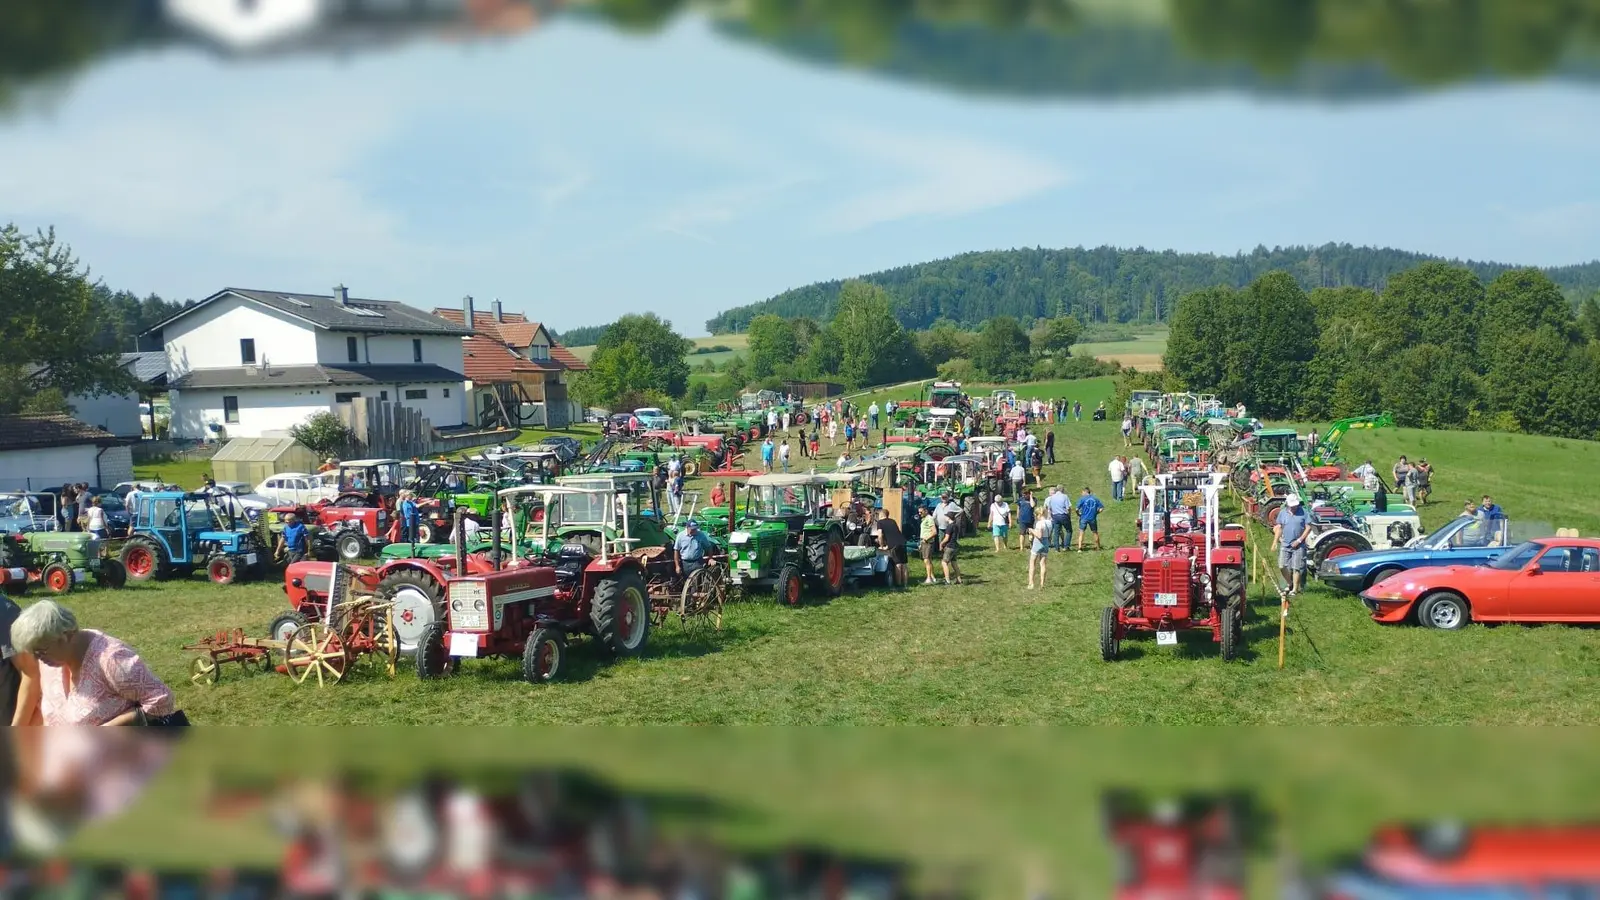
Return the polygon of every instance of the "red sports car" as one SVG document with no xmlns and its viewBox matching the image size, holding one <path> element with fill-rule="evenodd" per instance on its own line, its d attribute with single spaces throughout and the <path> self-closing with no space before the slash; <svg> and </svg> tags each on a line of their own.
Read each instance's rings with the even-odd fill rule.
<svg viewBox="0 0 1600 900">
<path fill-rule="evenodd" d="M 1486 565 L 1420 569 L 1401 572 L 1373 585 L 1360 595 L 1375 621 L 1386 623 L 1415 622 L 1433 628 L 1456 631 L 1474 620 L 1485 622 L 1600 622 L 1600 539 L 1544 538 L 1517 545 Z"/>
</svg>

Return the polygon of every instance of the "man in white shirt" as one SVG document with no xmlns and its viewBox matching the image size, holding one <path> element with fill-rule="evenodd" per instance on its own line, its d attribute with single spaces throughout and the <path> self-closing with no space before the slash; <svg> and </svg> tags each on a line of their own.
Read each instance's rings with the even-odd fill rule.
<svg viewBox="0 0 1600 900">
<path fill-rule="evenodd" d="M 1112 486 L 1112 495 L 1115 501 L 1122 501 L 1124 497 L 1124 489 L 1127 470 L 1120 458 L 1114 457 L 1110 462 L 1108 468 Z"/>
<path fill-rule="evenodd" d="M 1012 483 L 1013 492 L 1012 496 L 1020 498 L 1024 487 L 1027 475 L 1026 469 L 1023 462 L 1023 457 L 1019 454 L 1009 473 L 1009 476 Z"/>
<path fill-rule="evenodd" d="M 1367 490 L 1376 490 L 1379 485 L 1377 473 L 1370 460 L 1366 460 L 1362 465 L 1353 470 L 1352 475 L 1360 479 Z"/>
<path fill-rule="evenodd" d="M 668 460 L 667 466 L 669 478 L 675 477 L 681 472 L 681 458 L 674 456 Z"/>
<path fill-rule="evenodd" d="M 989 519 L 994 545 L 994 552 L 999 553 L 1003 549 L 1004 543 L 1008 535 L 1011 512 L 1008 504 L 997 495 L 992 501 L 989 511 Z"/>
</svg>

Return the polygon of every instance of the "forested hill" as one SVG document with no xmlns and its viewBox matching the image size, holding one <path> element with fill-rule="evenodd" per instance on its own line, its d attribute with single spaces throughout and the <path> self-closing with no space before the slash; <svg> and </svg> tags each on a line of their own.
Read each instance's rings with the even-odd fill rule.
<svg viewBox="0 0 1600 900">
<path fill-rule="evenodd" d="M 1319 247 L 1258 248 L 1251 253 L 1232 256 L 1116 248 L 1022 249 L 975 252 L 861 276 L 861 280 L 882 286 L 895 302 L 897 318 L 909 329 L 925 329 L 941 318 L 972 328 L 997 315 L 1011 315 L 1023 320 L 1070 313 L 1087 323 L 1163 322 L 1180 297 L 1191 291 L 1218 285 L 1242 287 L 1264 273 L 1280 269 L 1291 272 L 1308 289 L 1323 286 L 1356 286 L 1382 289 L 1388 277 L 1436 257 L 1404 251 L 1330 244 Z M 766 313 L 828 321 L 833 315 L 843 281 L 829 281 L 792 289 L 761 302 L 726 310 L 705 323 L 712 334 L 743 331 L 753 317 Z M 1600 290 L 1600 261 L 1544 270 L 1574 302 Z M 1514 265 L 1454 260 L 1488 281 Z"/>
</svg>

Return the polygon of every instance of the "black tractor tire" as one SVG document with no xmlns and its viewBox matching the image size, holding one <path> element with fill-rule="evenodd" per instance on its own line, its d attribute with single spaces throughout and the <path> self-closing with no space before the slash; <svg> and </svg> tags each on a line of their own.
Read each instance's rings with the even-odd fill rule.
<svg viewBox="0 0 1600 900">
<path fill-rule="evenodd" d="M 801 575 L 798 569 L 791 565 L 786 565 L 780 568 L 774 587 L 775 597 L 780 606 L 798 607 L 804 603 L 804 595 Z"/>
<path fill-rule="evenodd" d="M 837 529 L 829 529 L 826 534 L 810 537 L 805 546 L 806 565 L 812 582 L 830 597 L 837 597 L 843 592 L 846 581 L 843 550 L 844 542 Z"/>
<path fill-rule="evenodd" d="M 269 625 L 268 632 L 269 639 L 286 642 L 294 632 L 308 623 L 308 618 L 297 610 L 291 610 L 275 617 Z"/>
<path fill-rule="evenodd" d="M 974 536 L 977 532 L 977 525 L 982 513 L 982 509 L 979 504 L 979 500 L 976 494 L 970 494 L 962 503 L 963 518 L 965 518 L 964 531 L 967 536 Z"/>
<path fill-rule="evenodd" d="M 1275 527 L 1277 515 L 1284 505 L 1284 499 L 1280 497 L 1275 497 L 1262 502 L 1258 512 L 1258 520 L 1269 529 Z"/>
<path fill-rule="evenodd" d="M 164 580 L 172 576 L 172 569 L 160 544 L 149 537 L 136 535 L 124 544 L 119 558 L 131 582 L 141 582 L 152 580 Z M 148 565 L 130 564 L 130 556 L 137 563 L 145 559 Z"/>
<path fill-rule="evenodd" d="M 118 559 L 106 558 L 101 560 L 99 568 L 95 574 L 96 581 L 100 586 L 116 589 L 124 587 L 127 581 L 127 571 Z"/>
<path fill-rule="evenodd" d="M 74 582 L 74 573 L 71 568 L 61 562 L 54 562 L 45 566 L 41 573 L 40 583 L 50 595 L 61 595 L 71 592 Z"/>
<path fill-rule="evenodd" d="M 612 656 L 621 657 L 639 656 L 648 644 L 651 609 L 645 582 L 636 570 L 629 568 L 620 570 L 600 580 L 595 588 L 591 604 L 591 619 L 595 634 L 601 647 Z"/>
<path fill-rule="evenodd" d="M 559 628 L 541 627 L 535 629 L 529 636 L 524 648 L 522 666 L 524 679 L 532 684 L 543 684 L 558 680 L 565 665 L 567 646 L 565 635 Z"/>
<path fill-rule="evenodd" d="M 206 573 L 208 580 L 217 585 L 229 585 L 235 583 L 238 577 L 238 568 L 233 560 L 226 556 L 216 556 L 207 561 L 206 568 Z"/>
<path fill-rule="evenodd" d="M 1115 597 L 1116 607 L 1127 610 L 1136 608 L 1140 605 L 1141 577 L 1140 567 L 1135 565 L 1117 565 L 1114 575 Z"/>
<path fill-rule="evenodd" d="M 1245 571 L 1241 566 L 1217 566 L 1213 590 L 1215 599 L 1219 606 L 1225 609 L 1234 609 L 1243 614 L 1246 603 L 1247 580 Z"/>
<path fill-rule="evenodd" d="M 369 555 L 370 551 L 369 544 L 364 534 L 357 530 L 347 530 L 339 535 L 335 540 L 336 554 L 339 562 L 348 564 L 353 563 Z"/>
<path fill-rule="evenodd" d="M 441 618 L 430 624 L 425 630 L 415 655 L 415 669 L 419 680 L 425 680 L 449 677 L 455 675 L 459 669 L 459 659 L 449 655 L 446 640 L 449 624 Z"/>
<path fill-rule="evenodd" d="M 1120 649 L 1120 639 L 1117 632 L 1118 626 L 1118 616 L 1116 607 L 1103 607 L 1100 633 L 1100 649 L 1102 660 L 1108 662 L 1117 660 Z"/>
<path fill-rule="evenodd" d="M 416 542 L 422 544 L 433 544 L 439 542 L 445 529 L 436 528 L 432 522 L 425 520 L 419 523 L 416 533 Z"/>
<path fill-rule="evenodd" d="M 1240 611 L 1231 606 L 1226 606 L 1221 609 L 1220 615 L 1221 639 L 1221 653 L 1223 661 L 1232 661 L 1238 658 L 1243 649 L 1244 639 L 1242 621 L 1240 615 Z"/>
<path fill-rule="evenodd" d="M 1324 561 L 1334 556 L 1368 551 L 1372 549 L 1370 543 L 1362 536 L 1349 532 L 1340 532 L 1329 536 L 1320 542 L 1313 548 L 1308 564 L 1312 572 L 1316 571 Z"/>
<path fill-rule="evenodd" d="M 423 632 L 417 637 L 403 641 L 398 633 L 403 626 L 398 606 L 395 613 L 396 641 L 402 641 L 401 653 L 411 653 L 426 634 L 426 628 L 434 623 L 446 620 L 445 610 L 446 598 L 443 586 L 425 571 L 414 569 L 401 569 L 387 573 L 376 586 L 376 595 L 383 601 L 394 601 L 402 591 L 419 593 L 432 602 L 432 620 L 423 623 Z"/>
</svg>

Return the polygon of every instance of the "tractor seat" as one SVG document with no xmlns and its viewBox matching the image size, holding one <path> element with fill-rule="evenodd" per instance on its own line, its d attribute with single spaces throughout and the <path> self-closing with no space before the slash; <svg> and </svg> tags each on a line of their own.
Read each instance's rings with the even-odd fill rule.
<svg viewBox="0 0 1600 900">
<path fill-rule="evenodd" d="M 593 557 L 587 545 L 575 542 L 566 542 L 561 545 L 557 554 L 555 572 L 558 583 L 571 584 L 579 579 Z"/>
</svg>

